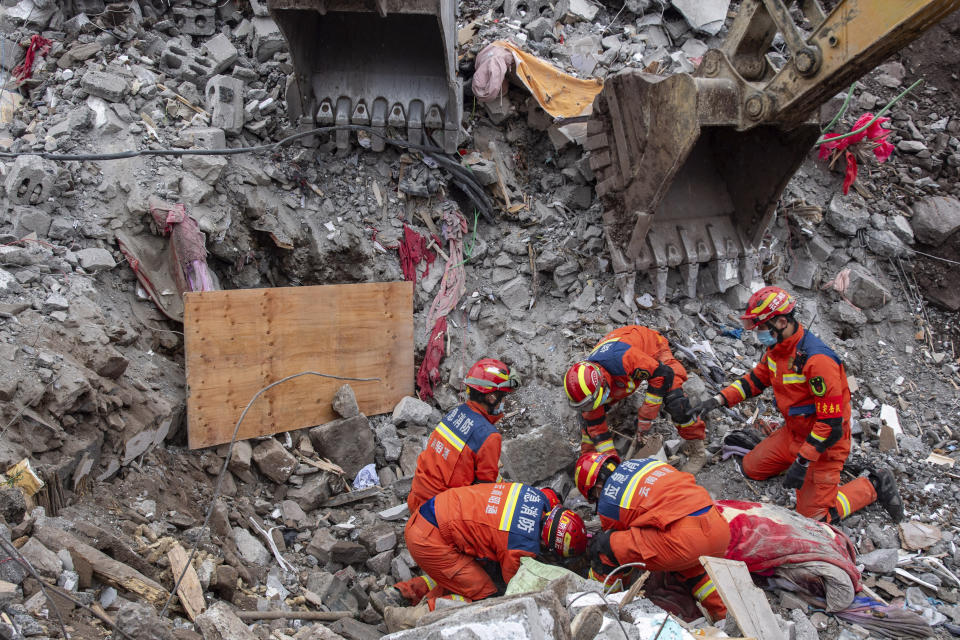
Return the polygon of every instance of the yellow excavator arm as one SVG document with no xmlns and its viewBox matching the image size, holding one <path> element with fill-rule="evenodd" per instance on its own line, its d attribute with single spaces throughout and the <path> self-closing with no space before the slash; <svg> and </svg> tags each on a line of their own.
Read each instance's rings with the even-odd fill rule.
<svg viewBox="0 0 960 640">
<path fill-rule="evenodd" d="M 629 310 L 634 306 L 636 272 L 649 272 L 656 297 L 666 297 L 670 274 L 679 271 L 685 295 L 725 290 L 739 281 L 749 285 L 756 275 L 756 248 L 773 215 L 782 192 L 820 135 L 819 108 L 824 102 L 960 6 L 960 0 L 842 0 L 828 15 L 817 0 L 801 0 L 796 8 L 805 19 L 809 36 L 792 19 L 791 4 L 779 0 L 743 0 L 722 47 L 708 51 L 695 73 L 663 77 L 628 69 L 609 78 L 595 101 L 585 146 L 591 153 L 590 164 L 597 176 L 597 191 L 604 205 L 604 226 L 623 302 Z M 776 33 L 781 34 L 791 57 L 779 71 L 766 58 Z"/>
</svg>

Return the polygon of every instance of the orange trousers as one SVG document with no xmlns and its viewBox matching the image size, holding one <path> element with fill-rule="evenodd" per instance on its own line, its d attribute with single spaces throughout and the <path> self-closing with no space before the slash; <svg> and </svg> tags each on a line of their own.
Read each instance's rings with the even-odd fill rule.
<svg viewBox="0 0 960 640">
<path fill-rule="evenodd" d="M 841 474 L 846 458 L 832 457 L 829 448 L 818 460 L 809 464 L 803 485 L 796 492 L 796 512 L 812 519 L 836 522 L 856 511 L 876 501 L 877 495 L 872 483 L 866 478 L 858 478 L 840 486 Z M 785 427 L 781 427 L 763 440 L 743 458 L 743 471 L 747 477 L 758 480 L 764 480 L 787 470 L 795 460 L 806 436 L 797 434 Z"/>
<path fill-rule="evenodd" d="M 672 572 L 679 575 L 689 587 L 693 595 L 706 609 L 715 621 L 726 617 L 726 609 L 715 587 L 700 563 L 700 556 L 724 557 L 730 542 L 729 525 L 717 509 L 713 508 L 699 516 L 688 516 L 676 521 L 663 530 L 653 527 L 630 528 L 623 532 L 614 532 L 610 542 L 619 562 L 644 562 L 647 570 Z M 616 538 L 628 540 L 625 545 Z"/>
<path fill-rule="evenodd" d="M 489 575 L 475 558 L 462 553 L 443 539 L 438 529 L 416 510 L 410 518 L 406 526 L 404 535 L 408 551 L 421 569 L 436 582 L 436 587 L 426 594 L 428 598 L 441 596 L 449 592 L 473 601 L 485 598 L 496 593 L 497 589 Z"/>
</svg>

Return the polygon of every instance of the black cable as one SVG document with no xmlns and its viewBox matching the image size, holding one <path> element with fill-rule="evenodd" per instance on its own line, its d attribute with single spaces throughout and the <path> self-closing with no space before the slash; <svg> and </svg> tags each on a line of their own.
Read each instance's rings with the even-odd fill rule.
<svg viewBox="0 0 960 640">
<path fill-rule="evenodd" d="M 210 149 L 156 149 L 130 150 L 112 153 L 92 154 L 67 154 L 38 151 L 0 152 L 0 158 L 14 159 L 23 156 L 37 156 L 43 159 L 60 162 L 77 161 L 106 161 L 148 156 L 225 156 L 276 150 L 304 137 L 341 130 L 362 131 L 382 139 L 385 142 L 402 149 L 419 151 L 436 163 L 454 178 L 454 182 L 474 203 L 488 222 L 494 223 L 493 205 L 471 172 L 454 159 L 442 154 L 441 150 L 435 146 L 412 143 L 401 139 L 388 137 L 371 127 L 360 125 L 334 125 L 321 127 L 290 135 L 274 143 L 245 147 Z"/>
</svg>

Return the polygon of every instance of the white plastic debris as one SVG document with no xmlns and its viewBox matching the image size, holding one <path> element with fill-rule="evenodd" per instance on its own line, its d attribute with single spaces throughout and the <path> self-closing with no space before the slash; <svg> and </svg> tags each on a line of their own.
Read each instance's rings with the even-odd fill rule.
<svg viewBox="0 0 960 640">
<path fill-rule="evenodd" d="M 359 470 L 353 482 L 353 489 L 358 490 L 374 486 L 379 485 L 379 477 L 374 463 L 370 463 Z"/>
</svg>

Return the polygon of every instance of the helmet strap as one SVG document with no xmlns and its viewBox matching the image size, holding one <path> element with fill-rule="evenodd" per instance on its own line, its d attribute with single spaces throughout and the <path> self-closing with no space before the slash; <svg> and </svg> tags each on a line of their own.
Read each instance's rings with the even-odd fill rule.
<svg viewBox="0 0 960 640">
<path fill-rule="evenodd" d="M 605 462 L 598 471 L 597 479 L 594 486 L 604 487 L 606 481 L 617 468 L 615 464 L 611 462 Z"/>
</svg>

